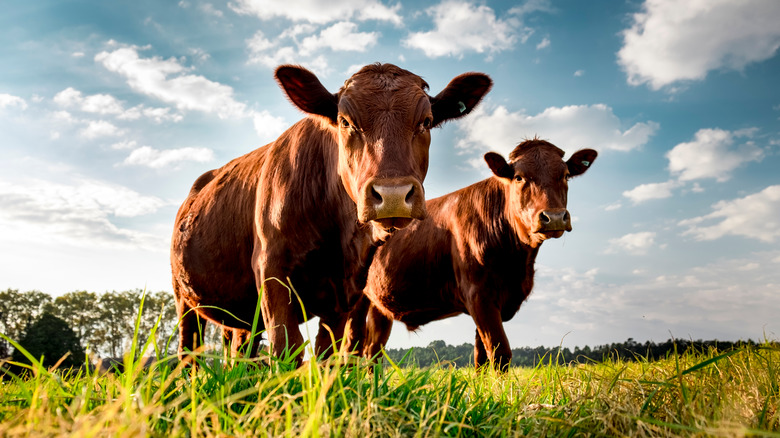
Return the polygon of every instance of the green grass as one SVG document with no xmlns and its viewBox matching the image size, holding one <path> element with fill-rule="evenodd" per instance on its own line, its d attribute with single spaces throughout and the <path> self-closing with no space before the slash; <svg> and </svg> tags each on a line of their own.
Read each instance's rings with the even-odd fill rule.
<svg viewBox="0 0 780 438">
<path fill-rule="evenodd" d="M 85 369 L 75 370 L 46 369 L 34 356 L 27 354 L 29 363 L 19 375 L 7 374 L 0 387 L 0 437 L 34 436 L 125 437 L 151 436 L 168 437 L 342 437 L 386 436 L 390 437 L 637 436 L 780 436 L 780 386 L 780 350 L 775 342 L 720 352 L 715 349 L 674 354 L 660 361 L 610 359 L 602 363 L 562 366 L 552 357 L 533 368 L 513 368 L 504 375 L 491 370 L 455 369 L 443 364 L 429 368 L 402 367 L 386 358 L 388 366 L 375 365 L 353 357 L 336 356 L 325 362 L 309 361 L 297 369 L 291 357 L 264 357 L 262 363 L 245 359 L 231 360 L 225 353 L 199 352 L 182 363 L 165 356 L 154 342 L 153 332 L 149 343 L 126 354 L 123 372 L 103 374 Z M 138 358 L 153 350 L 159 361 L 150 368 L 143 368 Z M 137 345 L 139 325 L 135 326 L 133 345 Z M 18 344 L 0 334 L 17 348 Z"/>
<path fill-rule="evenodd" d="M 232 364 L 223 354 L 201 354 L 196 357 L 200 365 L 195 371 L 180 364 L 163 361 L 145 370 L 128 354 L 123 373 L 102 375 L 87 371 L 48 370 L 33 364 L 28 377 L 5 380 L 0 388 L 0 437 L 33 436 L 161 436 L 404 436 L 417 437 L 450 436 L 780 436 L 779 390 L 780 350 L 770 344 L 756 348 L 747 347 L 727 352 L 711 351 L 673 355 L 662 361 L 625 362 L 612 360 L 601 364 L 562 366 L 541 364 L 535 368 L 514 368 L 506 374 L 449 368 L 445 365 L 428 368 L 383 367 L 339 357 L 324 363 L 309 362 L 295 370 L 289 360 L 276 360 L 269 366 L 242 359 Z"/>
</svg>

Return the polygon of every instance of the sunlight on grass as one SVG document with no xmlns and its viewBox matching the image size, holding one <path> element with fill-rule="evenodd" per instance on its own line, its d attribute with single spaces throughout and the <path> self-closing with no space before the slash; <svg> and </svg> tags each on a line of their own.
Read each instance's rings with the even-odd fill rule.
<svg viewBox="0 0 780 438">
<path fill-rule="evenodd" d="M 369 436 L 552 436 L 588 433 L 615 436 L 780 436 L 778 372 L 780 352 L 776 346 L 768 344 L 757 348 L 742 348 L 727 352 L 711 351 L 672 356 L 660 361 L 627 362 L 612 360 L 599 364 L 563 366 L 541 364 L 535 368 L 515 368 L 506 374 L 444 367 L 407 368 L 366 363 L 347 364 L 344 357 L 336 357 L 324 363 L 309 362 L 294 370 L 291 358 L 277 360 L 272 367 L 241 358 L 230 365 L 222 354 L 201 353 L 192 356 L 200 364 L 195 371 L 165 356 L 148 370 L 128 355 L 124 373 L 102 375 L 89 371 L 46 370 L 37 365 L 28 366 L 27 377 L 8 376 L 0 391 L 0 436 Z"/>
<path fill-rule="evenodd" d="M 385 356 L 382 365 L 338 354 L 326 361 L 308 361 L 296 368 L 297 350 L 277 359 L 263 352 L 260 360 L 231 359 L 226 351 L 202 351 L 191 353 L 183 363 L 162 353 L 170 348 L 156 345 L 153 335 L 146 344 L 126 354 L 122 371 L 104 374 L 88 369 L 46 369 L 38 359 L 25 352 L 28 364 L 9 363 L 0 388 L 0 437 L 43 436 L 123 437 L 160 436 L 340 437 L 344 436 L 431 437 L 444 436 L 483 437 L 604 435 L 609 436 L 780 436 L 780 386 L 780 348 L 773 342 L 722 351 L 714 349 L 673 354 L 659 361 L 608 359 L 601 363 L 559 365 L 558 357 L 544 357 L 535 368 L 513 368 L 503 375 L 492 370 L 457 369 L 446 363 L 427 368 L 407 367 Z M 140 358 L 153 351 L 157 360 L 148 368 Z M 310 343 L 302 345 L 312 356 Z M 4 336 L 16 349 L 21 346 Z M 133 345 L 139 336 L 136 324 Z"/>
</svg>

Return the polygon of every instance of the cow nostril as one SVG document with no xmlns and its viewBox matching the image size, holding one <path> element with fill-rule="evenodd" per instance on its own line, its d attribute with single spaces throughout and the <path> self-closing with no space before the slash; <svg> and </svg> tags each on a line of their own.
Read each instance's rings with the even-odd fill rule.
<svg viewBox="0 0 780 438">
<path fill-rule="evenodd" d="M 570 216 L 568 211 L 565 211 L 563 217 L 564 222 L 569 222 L 570 220 Z"/>
<path fill-rule="evenodd" d="M 383 199 L 381 195 L 375 190 L 373 186 L 371 188 L 371 195 L 376 202 L 378 203 L 382 203 L 383 201 Z"/>
<path fill-rule="evenodd" d="M 550 218 L 546 213 L 547 212 L 544 212 L 540 213 L 540 220 L 543 224 L 547 224 L 550 223 L 551 219 Z"/>
<path fill-rule="evenodd" d="M 413 185 L 405 197 L 405 201 L 408 203 L 410 202 L 415 192 L 415 188 Z"/>
</svg>

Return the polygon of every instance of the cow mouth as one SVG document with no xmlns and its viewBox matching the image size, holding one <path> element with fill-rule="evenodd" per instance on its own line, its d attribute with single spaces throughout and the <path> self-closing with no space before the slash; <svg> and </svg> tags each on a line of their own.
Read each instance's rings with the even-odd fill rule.
<svg viewBox="0 0 780 438">
<path fill-rule="evenodd" d="M 545 240 L 554 238 L 558 238 L 562 237 L 565 232 L 565 230 L 547 230 L 545 231 L 538 231 L 536 235 L 540 236 L 541 240 Z"/>
<path fill-rule="evenodd" d="M 406 217 L 390 217 L 388 218 L 375 219 L 373 222 L 380 228 L 384 231 L 390 233 L 406 227 L 415 219 Z"/>
</svg>

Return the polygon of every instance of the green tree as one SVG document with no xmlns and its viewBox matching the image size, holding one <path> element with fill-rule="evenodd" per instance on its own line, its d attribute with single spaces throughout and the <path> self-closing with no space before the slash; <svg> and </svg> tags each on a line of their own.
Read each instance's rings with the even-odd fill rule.
<svg viewBox="0 0 780 438">
<path fill-rule="evenodd" d="M 37 320 L 26 327 L 23 335 L 19 341 L 20 346 L 37 359 L 43 358 L 42 364 L 46 367 L 54 366 L 65 354 L 69 354 L 61 363 L 60 368 L 78 366 L 84 363 L 84 353 L 77 335 L 69 325 L 62 319 L 48 312 L 44 312 Z M 30 363 L 20 350 L 15 350 L 11 359 L 17 362 Z"/>
<path fill-rule="evenodd" d="M 96 293 L 84 291 L 74 291 L 55 298 L 51 308 L 52 313 L 61 318 L 69 322 L 69 323 L 82 343 L 82 347 L 86 348 L 91 347 L 93 350 L 99 342 L 95 332 L 100 322 L 101 313 L 98 304 L 99 299 Z"/>
<path fill-rule="evenodd" d="M 170 292 L 158 291 L 160 292 L 147 293 L 144 302 L 144 306 L 139 327 L 139 336 L 137 348 L 141 348 L 146 341 L 151 333 L 154 326 L 158 324 L 154 343 L 162 354 L 173 354 L 176 350 L 177 346 L 174 342 L 166 346 L 170 337 L 175 342 L 178 338 L 175 333 L 177 320 L 177 314 L 173 296 Z"/>
<path fill-rule="evenodd" d="M 8 289 L 0 292 L 0 332 L 12 339 L 18 341 L 22 335 L 24 328 L 37 319 L 43 312 L 51 302 L 51 297 L 44 293 L 36 290 L 20 293 L 18 289 Z M 11 348 L 9 344 L 3 340 L 0 340 L 0 358 L 8 357 L 11 352 Z"/>
<path fill-rule="evenodd" d="M 133 333 L 141 292 L 138 290 L 119 292 L 107 292 L 101 295 L 98 300 L 98 305 L 100 312 L 99 322 L 95 330 L 96 343 L 93 347 L 98 354 L 119 357 L 129 348 Z"/>
</svg>

